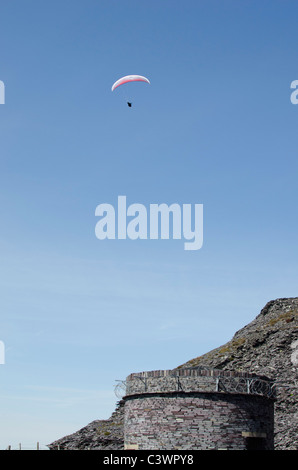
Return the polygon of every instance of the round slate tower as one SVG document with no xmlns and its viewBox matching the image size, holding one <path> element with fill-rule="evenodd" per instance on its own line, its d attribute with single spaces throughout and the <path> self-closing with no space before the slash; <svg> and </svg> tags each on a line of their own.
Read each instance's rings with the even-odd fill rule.
<svg viewBox="0 0 298 470">
<path fill-rule="evenodd" d="M 124 444 L 126 449 L 153 450 L 213 450 L 272 450 L 274 446 L 274 385 L 268 378 L 245 373 L 204 368 L 182 369 L 154 371 L 135 373 L 128 376 L 126 382 L 126 394 L 124 398 Z"/>
</svg>

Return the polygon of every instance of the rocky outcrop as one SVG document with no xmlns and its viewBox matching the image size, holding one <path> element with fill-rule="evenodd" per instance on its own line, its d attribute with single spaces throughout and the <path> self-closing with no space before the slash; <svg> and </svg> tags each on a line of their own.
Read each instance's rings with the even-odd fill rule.
<svg viewBox="0 0 298 470">
<path fill-rule="evenodd" d="M 123 401 L 119 401 L 116 409 L 108 420 L 97 420 L 93 421 L 78 431 L 70 435 L 64 437 L 56 441 L 49 445 L 50 450 L 123 450 L 124 446 L 123 427 Z"/>
<path fill-rule="evenodd" d="M 250 323 L 235 333 L 234 337 L 227 343 L 178 367 L 207 367 L 226 370 L 235 370 L 248 372 L 266 376 L 273 379 L 276 383 L 275 426 L 275 450 L 298 450 L 298 406 L 297 393 L 298 371 L 298 298 L 285 298 L 268 302 L 257 317 Z M 50 449 L 83 449 L 96 449 L 100 450 L 123 449 L 123 402 L 120 400 L 118 407 L 109 419 L 94 421 L 84 428 L 49 445 Z"/>
</svg>

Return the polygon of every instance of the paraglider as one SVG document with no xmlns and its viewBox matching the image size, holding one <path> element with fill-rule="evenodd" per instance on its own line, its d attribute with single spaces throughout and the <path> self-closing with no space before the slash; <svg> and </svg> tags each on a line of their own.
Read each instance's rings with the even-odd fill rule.
<svg viewBox="0 0 298 470">
<path fill-rule="evenodd" d="M 118 80 L 114 83 L 112 87 L 112 91 L 114 91 L 117 87 L 121 85 L 129 82 L 140 81 L 146 82 L 149 84 L 150 84 L 150 80 L 149 82 L 148 78 L 138 75 L 129 75 L 124 77 L 123 77 Z"/>
<path fill-rule="evenodd" d="M 117 88 L 122 85 L 126 84 L 130 82 L 144 82 L 150 84 L 150 83 L 149 79 L 143 76 L 139 75 L 127 75 L 117 80 L 112 86 L 111 90 L 112 92 Z M 132 103 L 131 101 L 127 101 L 128 106 L 131 107 L 132 107 Z"/>
</svg>

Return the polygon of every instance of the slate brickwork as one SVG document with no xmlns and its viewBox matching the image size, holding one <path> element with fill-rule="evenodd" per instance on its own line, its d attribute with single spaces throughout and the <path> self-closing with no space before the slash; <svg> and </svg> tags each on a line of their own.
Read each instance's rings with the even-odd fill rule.
<svg viewBox="0 0 298 470">
<path fill-rule="evenodd" d="M 127 391 L 124 400 L 124 444 L 127 449 L 132 448 L 143 450 L 173 450 L 177 449 L 190 450 L 222 449 L 235 450 L 258 449 L 270 450 L 274 448 L 273 438 L 274 434 L 274 395 L 269 393 L 273 386 L 267 379 L 245 373 L 200 369 L 181 369 L 177 371 L 155 371 L 132 374 L 126 379 Z"/>
</svg>

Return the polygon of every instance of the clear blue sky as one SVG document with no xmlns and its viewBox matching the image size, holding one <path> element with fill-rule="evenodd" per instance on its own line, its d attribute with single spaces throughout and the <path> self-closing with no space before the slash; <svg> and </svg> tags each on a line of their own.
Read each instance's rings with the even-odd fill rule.
<svg viewBox="0 0 298 470">
<path fill-rule="evenodd" d="M 0 449 L 10 445 L 34 446 L 37 440 L 43 446 L 82 427 L 95 419 L 109 418 L 115 407 L 114 384 L 132 372 L 156 369 L 171 369 L 224 343 L 238 330 L 254 319 L 266 302 L 275 298 L 297 296 L 297 149 L 298 107 L 290 103 L 290 83 L 298 78 L 298 58 L 297 1 L 265 0 L 150 0 L 53 0 L 49 2 L 38 0 L 5 1 L 1 2 L 0 29 L 0 78 L 5 84 L 5 105 L 0 106 L 1 211 L 0 254 L 0 338 L 5 344 L 6 362 L 0 366 Z M 95 207 L 102 202 L 116 205 L 118 195 L 126 195 L 129 203 L 204 203 L 204 245 L 200 251 L 183 251 L 183 240 L 98 240 L 95 236 Z M 111 93 L 112 82 L 127 74 L 147 75 L 152 85 L 136 84 L 133 107 L 129 109 L 120 93 Z"/>
</svg>

